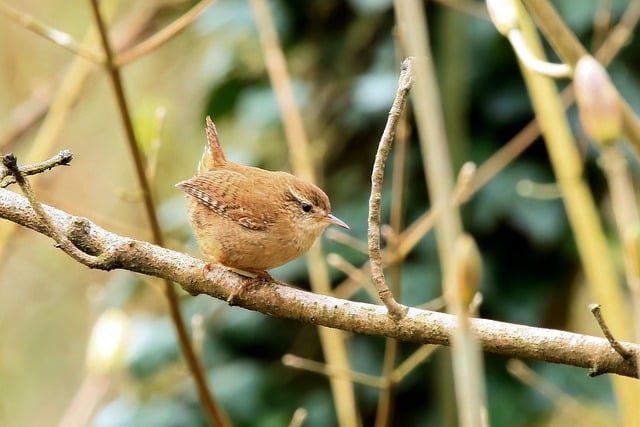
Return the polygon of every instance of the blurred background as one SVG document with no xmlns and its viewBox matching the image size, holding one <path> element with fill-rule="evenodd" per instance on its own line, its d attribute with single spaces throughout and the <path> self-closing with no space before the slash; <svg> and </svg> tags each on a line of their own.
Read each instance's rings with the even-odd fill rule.
<svg viewBox="0 0 640 427">
<path fill-rule="evenodd" d="M 96 403 L 90 426 L 206 426 L 194 386 L 179 352 L 160 281 L 126 272 L 96 272 L 76 263 L 42 236 L 0 220 L 0 426 L 57 425 L 74 401 Z M 204 117 L 212 115 L 228 158 L 240 163 L 276 170 L 291 170 L 279 107 L 270 84 L 252 10 L 245 0 L 218 0 L 168 42 L 120 67 L 139 145 L 146 158 L 166 246 L 199 256 L 187 218 L 184 195 L 173 184 L 193 175 L 205 142 Z M 34 179 L 37 194 L 44 203 L 89 219 L 110 231 L 146 241 L 151 238 L 111 85 L 104 70 L 53 43 L 9 17 L 8 5 L 100 53 L 89 2 L 4 0 L 0 22 L 0 152 L 15 152 L 21 163 L 41 161 L 66 148 L 74 153 L 71 167 L 57 168 Z M 350 236 L 365 242 L 371 167 L 395 92 L 401 56 L 397 49 L 394 9 L 391 0 L 269 0 L 307 133 L 319 183 L 330 196 L 335 214 L 351 225 Z M 480 189 L 462 209 L 464 227 L 477 240 L 484 266 L 482 318 L 602 335 L 586 306 L 593 301 L 586 292 L 573 237 L 543 143 L 540 139 Z M 236 426 L 287 426 L 297 407 L 309 412 L 304 426 L 338 425 L 331 390 L 326 376 L 282 364 L 284 354 L 322 362 L 323 355 L 316 327 L 264 316 L 203 296 L 180 295 L 184 317 L 197 338 L 208 378 L 218 400 Z M 482 164 L 531 120 L 533 112 L 512 48 L 490 23 L 482 1 L 425 1 L 431 41 L 454 171 L 467 161 Z M 617 410 L 608 375 L 590 379 L 582 368 L 526 362 L 531 371 L 510 374 L 508 359 L 486 354 L 485 361 L 489 416 L 493 426 L 563 425 L 579 419 L 581 425 L 607 425 Z M 440 349 L 396 385 L 390 426 L 451 425 L 452 396 L 444 391 Z M 188 1 L 128 2 L 102 1 L 116 51 L 123 52 L 176 20 L 197 3 Z M 440 297 L 443 290 L 434 232 L 427 235 L 401 265 L 401 302 L 419 306 Z M 565 21 L 589 49 L 601 42 L 608 26 L 598 21 L 608 10 L 614 23 L 626 7 L 626 1 L 553 1 Z M 101 381 L 88 380 L 96 367 L 85 362 L 91 331 L 106 311 L 124 326 L 125 336 Z M 410 120 L 402 223 L 410 224 L 430 207 L 416 131 Z M 574 107 L 567 110 L 586 169 L 584 174 L 599 205 L 606 230 L 614 231 L 604 178 L 596 160 L 598 151 L 583 134 Z M 372 376 L 381 375 L 386 343 L 382 338 L 352 335 L 345 338 L 352 369 Z M 616 85 L 636 112 L 639 106 L 637 40 L 626 46 L 608 68 Z M 363 425 L 374 425 L 380 390 L 356 384 L 356 400 Z M 308 274 L 304 258 L 272 271 L 273 277 L 306 289 Z M 330 235 L 322 240 L 325 254 L 335 253 L 359 268 L 368 258 L 355 248 L 334 242 Z M 383 191 L 383 223 L 388 223 L 392 194 L 390 177 Z M 401 362 L 419 346 L 400 342 L 397 352 Z M 328 267 L 335 286 L 347 278 L 339 269 Z M 375 302 L 366 291 L 358 290 L 351 299 Z M 631 171 L 637 179 L 636 157 L 629 155 Z M 534 376 L 534 384 L 524 384 L 523 376 Z M 392 150 L 387 177 L 394 172 Z"/>
</svg>

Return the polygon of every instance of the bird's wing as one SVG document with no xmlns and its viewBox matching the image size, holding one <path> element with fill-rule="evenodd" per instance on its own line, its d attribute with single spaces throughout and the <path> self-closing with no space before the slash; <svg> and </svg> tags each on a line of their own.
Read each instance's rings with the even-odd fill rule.
<svg viewBox="0 0 640 427">
<path fill-rule="evenodd" d="M 211 170 L 180 183 L 177 186 L 219 215 L 237 222 L 245 228 L 257 231 L 263 231 L 273 224 L 273 216 L 271 207 L 274 201 L 270 199 L 262 190 L 262 186 L 258 186 L 242 174 L 238 172 L 227 170 Z"/>
</svg>

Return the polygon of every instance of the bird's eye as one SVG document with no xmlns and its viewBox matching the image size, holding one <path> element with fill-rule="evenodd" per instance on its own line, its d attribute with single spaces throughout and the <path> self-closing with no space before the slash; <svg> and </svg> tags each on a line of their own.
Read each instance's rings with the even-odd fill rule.
<svg viewBox="0 0 640 427">
<path fill-rule="evenodd" d="M 306 213 L 310 212 L 312 209 L 312 205 L 309 204 L 305 202 L 302 202 L 301 206 L 302 210 Z"/>
</svg>

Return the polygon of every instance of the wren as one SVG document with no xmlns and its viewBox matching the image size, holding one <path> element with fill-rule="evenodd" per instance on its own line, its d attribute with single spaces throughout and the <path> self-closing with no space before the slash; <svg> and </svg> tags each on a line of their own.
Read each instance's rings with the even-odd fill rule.
<svg viewBox="0 0 640 427">
<path fill-rule="evenodd" d="M 202 254 L 206 261 L 220 264 L 240 274 L 250 277 L 270 277 L 266 271 L 284 264 L 305 254 L 314 242 L 330 223 L 348 229 L 348 225 L 333 215 L 328 197 L 320 188 L 285 172 L 278 172 L 237 164 L 227 160 L 218 139 L 216 127 L 211 119 L 207 116 L 207 144 L 198 168 L 197 176 L 175 185 L 188 193 L 188 215 Z"/>
</svg>

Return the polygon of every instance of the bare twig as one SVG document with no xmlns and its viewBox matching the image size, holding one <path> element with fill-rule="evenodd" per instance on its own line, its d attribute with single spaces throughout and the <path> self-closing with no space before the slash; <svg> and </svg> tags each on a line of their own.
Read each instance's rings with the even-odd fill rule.
<svg viewBox="0 0 640 427">
<path fill-rule="evenodd" d="M 609 342 L 612 348 L 624 359 L 630 358 L 633 355 L 627 350 L 622 345 L 613 335 L 607 325 L 601 312 L 601 306 L 598 304 L 591 304 L 589 307 L 599 326 L 605 336 Z"/>
<path fill-rule="evenodd" d="M 77 42 L 68 34 L 56 29 L 49 27 L 42 23 L 32 16 L 21 12 L 14 8 L 4 3 L 0 2 L 0 12 L 21 25 L 25 28 L 64 48 L 65 49 L 94 63 L 99 64 L 103 62 L 102 56 Z"/>
<path fill-rule="evenodd" d="M 622 47 L 626 45 L 631 37 L 640 17 L 640 0 L 631 0 L 628 5 L 618 23 L 609 33 L 604 41 L 598 48 L 595 54 L 596 59 L 605 65 L 611 62 L 613 58 L 617 55 Z"/>
<path fill-rule="evenodd" d="M 56 242 L 57 246 L 74 259 L 92 268 L 103 268 L 108 257 L 108 252 L 104 257 L 90 255 L 77 248 L 52 222 L 40 203 L 35 196 L 27 179 L 17 164 L 17 158 L 11 153 L 3 156 L 2 161 L 3 165 L 12 175 L 22 190 L 46 231 Z"/>
<path fill-rule="evenodd" d="M 336 253 L 331 253 L 327 255 L 327 263 L 337 269 L 343 272 L 353 282 L 361 284 L 367 284 L 370 280 L 370 276 L 364 272 L 361 268 L 358 268 L 352 264 L 342 256 Z M 370 295 L 374 300 L 377 295 L 373 286 L 362 286 Z"/>
<path fill-rule="evenodd" d="M 51 169 L 57 166 L 66 166 L 71 162 L 73 155 L 69 150 L 62 150 L 55 156 L 47 160 L 42 162 L 19 167 L 19 172 L 24 176 L 35 175 Z M 1 170 L 0 168 L 0 187 L 5 188 L 10 185 L 17 182 L 14 173 L 8 168 Z"/>
<path fill-rule="evenodd" d="M 163 237 L 156 213 L 150 185 L 146 175 L 143 157 L 136 139 L 118 65 L 114 61 L 114 55 L 107 31 L 106 25 L 101 13 L 97 0 L 91 0 L 91 7 L 96 25 L 98 29 L 105 57 L 105 66 L 113 89 L 121 119 L 126 134 L 127 144 L 134 163 L 134 167 L 138 183 L 141 189 L 145 209 L 151 230 L 154 242 L 162 247 Z M 201 362 L 196 355 L 181 314 L 178 298 L 172 282 L 165 279 L 165 292 L 169 307 L 170 316 L 175 327 L 182 353 L 196 385 L 199 397 L 210 423 L 217 426 L 227 426 L 231 423 L 218 405 L 207 383 Z"/>
<path fill-rule="evenodd" d="M 387 243 L 387 250 L 394 251 L 400 243 L 397 238 L 401 233 L 403 227 L 404 205 L 407 179 L 409 138 L 411 131 L 408 109 L 405 109 L 399 118 L 399 122 L 397 126 L 394 144 L 393 172 L 391 178 L 391 201 Z M 386 385 L 379 394 L 375 420 L 375 427 L 390 427 L 393 415 L 395 396 L 395 384 L 391 378 L 393 371 L 396 367 L 398 356 L 399 342 L 394 339 L 386 338 L 384 356 L 381 375 L 385 380 Z M 389 267 L 389 287 L 393 295 L 401 295 L 402 273 L 402 264 L 398 263 Z M 405 57 L 398 50 L 395 57 L 400 58 Z"/>
<path fill-rule="evenodd" d="M 350 234 L 345 233 L 338 229 L 334 228 L 330 228 L 326 230 L 324 235 L 326 238 L 346 247 L 353 249 L 353 250 L 362 254 L 368 254 L 368 247 L 366 242 Z"/>
<path fill-rule="evenodd" d="M 552 383 L 526 365 L 522 360 L 512 359 L 507 362 L 507 370 L 511 375 L 543 396 L 561 413 L 566 414 L 567 419 L 561 419 L 560 424 L 568 425 L 569 422 L 581 425 L 590 425 L 584 421 L 585 411 L 589 411 L 589 407 L 579 401 L 569 394 L 564 392 Z"/>
<path fill-rule="evenodd" d="M 117 55 L 114 60 L 115 65 L 120 67 L 128 64 L 151 52 L 174 37 L 182 31 L 196 19 L 210 6 L 218 0 L 202 0 L 197 3 L 189 10 L 170 24 L 164 27 L 159 31 L 143 41 L 122 53 Z"/>
<path fill-rule="evenodd" d="M 605 0 L 600 3 L 597 11 L 595 13 L 593 21 L 593 39 L 591 43 L 591 51 L 595 50 L 602 45 L 608 32 L 610 31 L 612 23 L 612 12 L 613 0 Z"/>
<path fill-rule="evenodd" d="M 431 356 L 438 347 L 434 345 L 426 344 L 419 348 L 408 357 L 394 369 L 389 379 L 390 383 L 399 383 L 411 372 Z"/>
<path fill-rule="evenodd" d="M 608 183 L 610 197 L 621 249 L 627 288 L 629 287 L 632 311 L 635 321 L 635 337 L 640 339 L 640 264 L 638 230 L 640 222 L 640 213 L 638 209 L 638 201 L 632 173 L 624 154 L 617 145 L 602 147 L 599 162 Z"/>
<path fill-rule="evenodd" d="M 379 389 L 385 387 L 385 381 L 379 377 L 355 371 L 347 370 L 320 362 L 304 358 L 291 354 L 285 354 L 282 358 L 282 364 L 288 367 L 307 371 L 330 377 L 346 378 L 355 383 Z"/>
<path fill-rule="evenodd" d="M 389 337 L 417 343 L 447 345 L 457 325 L 456 316 L 412 308 L 403 319 L 397 321 L 389 318 L 385 307 L 345 300 L 292 288 L 276 281 L 262 281 L 249 288 L 245 296 L 238 301 L 238 305 L 274 316 L 349 331 L 355 333 Z M 124 269 L 177 282 L 190 294 L 205 294 L 224 301 L 248 280 L 222 267 L 213 266 L 205 278 L 202 273 L 205 264 L 202 260 L 149 243 L 120 236 L 105 230 L 86 219 L 76 217 L 54 208 L 42 205 L 55 228 L 68 235 L 73 244 L 88 253 L 106 253 L 108 247 L 109 257 L 99 269 Z M 597 368 L 598 373 L 611 373 L 638 378 L 637 362 L 640 351 L 640 344 L 624 342 L 625 349 L 634 355 L 626 360 L 613 352 L 607 339 L 568 332 L 473 318 L 468 320 L 472 331 L 477 336 L 484 351 L 522 359 L 531 359 L 588 368 Z M 5 189 L 0 189 L 0 217 L 52 237 L 49 229 L 43 225 L 25 197 Z M 83 227 L 76 227 L 81 222 Z"/>
<path fill-rule="evenodd" d="M 441 5 L 466 14 L 473 17 L 483 20 L 488 21 L 489 17 L 487 11 L 486 6 L 479 2 L 468 0 L 434 0 Z"/>
<path fill-rule="evenodd" d="M 394 138 L 397 124 L 405 105 L 412 83 L 412 74 L 411 59 L 405 59 L 402 64 L 397 92 L 386 123 L 377 151 L 371 176 L 372 184 L 371 194 L 369 202 L 368 233 L 368 243 L 371 268 L 372 280 L 377 289 L 380 298 L 387 308 L 391 317 L 395 319 L 400 319 L 405 315 L 408 309 L 397 302 L 394 298 L 385 281 L 382 263 L 382 255 L 380 247 L 380 210 L 382 186 L 386 160 Z"/>
<path fill-rule="evenodd" d="M 441 216 L 450 209 L 458 206 L 468 199 L 471 193 L 471 187 L 475 173 L 475 164 L 468 162 L 460 170 L 455 186 L 451 195 L 441 203 L 433 205 L 430 210 L 423 214 L 401 233 L 398 239 L 399 243 L 394 253 L 388 255 L 388 260 L 392 263 L 402 259 L 408 255 L 413 248 L 417 245 L 427 232 L 431 230 Z"/>
</svg>

